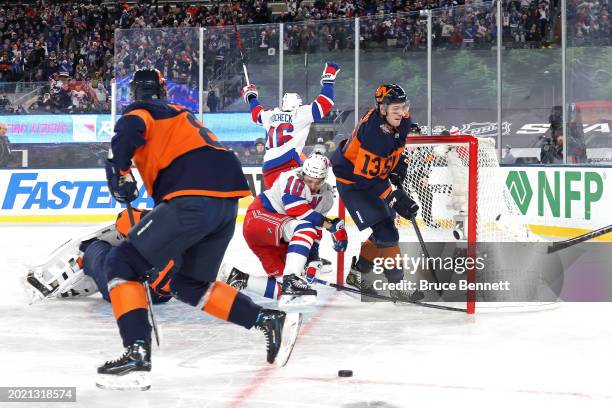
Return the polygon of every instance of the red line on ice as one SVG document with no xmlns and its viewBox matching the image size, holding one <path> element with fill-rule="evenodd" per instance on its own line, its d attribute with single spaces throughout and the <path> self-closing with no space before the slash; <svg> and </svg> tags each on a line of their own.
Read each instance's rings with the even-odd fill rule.
<svg viewBox="0 0 612 408">
<path fill-rule="evenodd" d="M 253 394 L 264 383 L 268 380 L 278 367 L 271 365 L 267 365 L 255 373 L 254 376 L 247 386 L 235 397 L 228 407 L 231 408 L 236 408 L 241 406 L 243 402 Z M 303 325 L 300 331 L 300 338 L 308 334 L 308 333 L 316 324 L 331 305 L 338 297 L 338 293 L 335 293 L 329 301 L 329 302 L 322 306 L 319 312 L 311 319 L 307 323 Z M 299 347 L 300 340 L 298 336 L 296 343 L 296 347 Z"/>
</svg>

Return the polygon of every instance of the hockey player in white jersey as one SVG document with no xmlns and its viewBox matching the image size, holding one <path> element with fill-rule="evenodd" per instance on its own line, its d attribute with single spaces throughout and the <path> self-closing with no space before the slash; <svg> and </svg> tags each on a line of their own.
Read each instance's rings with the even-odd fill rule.
<svg viewBox="0 0 612 408">
<path fill-rule="evenodd" d="M 329 159 L 317 152 L 305 160 L 301 168 L 286 171 L 279 176 L 270 189 L 261 193 L 248 208 L 243 227 L 243 234 L 248 245 L 259 259 L 268 277 L 267 282 L 249 281 L 249 275 L 234 268 L 225 278 L 226 282 L 239 289 L 245 289 L 271 299 L 280 299 L 279 303 L 310 303 L 315 299 L 316 293 L 309 285 L 322 265 L 318 255 L 319 244 L 324 228 L 331 232 L 335 251 L 346 251 L 347 235 L 342 219 L 329 219 L 324 216 L 332 208 L 334 195 L 332 187 L 325 182 L 330 165 Z M 282 282 L 277 281 L 281 276 Z"/>
<path fill-rule="evenodd" d="M 270 188 L 281 172 L 301 167 L 301 154 L 307 139 L 311 124 L 320 120 L 329 114 L 334 104 L 334 84 L 336 76 L 340 70 L 338 64 L 331 62 L 327 62 L 321 77 L 321 92 L 310 105 L 302 105 L 302 98 L 296 93 L 285 93 L 282 100 L 282 105 L 271 110 L 266 110 L 257 99 L 258 93 L 256 86 L 252 84 L 244 87 L 242 93 L 244 100 L 249 104 L 253 121 L 257 124 L 264 127 L 267 133 L 265 147 L 264 163 L 262 169 L 265 189 Z"/>
</svg>

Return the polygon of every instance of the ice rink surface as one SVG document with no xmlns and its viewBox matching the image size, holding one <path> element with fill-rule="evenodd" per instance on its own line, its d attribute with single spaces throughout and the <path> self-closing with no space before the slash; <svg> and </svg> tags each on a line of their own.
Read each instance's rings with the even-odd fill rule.
<svg viewBox="0 0 612 408">
<path fill-rule="evenodd" d="M 467 314 L 433 310 L 409 305 L 371 304 L 321 286 L 317 305 L 309 308 L 292 356 L 286 368 L 267 365 L 263 335 L 215 319 L 175 300 L 154 308 L 162 331 L 162 349 L 153 348 L 152 389 L 144 392 L 105 391 L 95 387 L 95 368 L 106 360 L 118 358 L 123 351 L 110 305 L 97 296 L 69 301 L 50 301 L 29 307 L 20 284 L 26 273 L 23 264 L 42 259 L 60 244 L 92 227 L 46 226 L 0 226 L 0 268 L 5 284 L 0 300 L 0 386 L 72 386 L 77 388 L 77 403 L 27 403 L 26 407 L 116 407 L 120 408 L 221 407 L 444 407 L 612 407 L 612 389 L 609 372 L 612 361 L 612 306 L 608 303 L 565 303 L 555 308 L 536 312 Z M 225 260 L 252 274 L 263 277 L 263 269 L 243 242 L 239 225 Z M 353 378 L 339 378 L 336 372 L 341 369 L 354 370 Z M 331 259 L 334 253 L 323 242 L 323 255 Z M 1 407 L 18 405 L 0 402 Z M 333 281 L 332 274 L 322 277 Z"/>
</svg>

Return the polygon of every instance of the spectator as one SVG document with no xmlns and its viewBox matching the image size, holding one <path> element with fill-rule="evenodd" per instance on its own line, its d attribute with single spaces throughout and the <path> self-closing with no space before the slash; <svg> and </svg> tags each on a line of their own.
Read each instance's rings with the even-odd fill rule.
<svg viewBox="0 0 612 408">
<path fill-rule="evenodd" d="M 265 152 L 265 148 L 264 139 L 260 138 L 258 138 L 255 143 L 254 149 L 252 153 L 254 164 L 261 164 L 263 163 L 263 159 Z"/>
<path fill-rule="evenodd" d="M 543 164 L 563 164 L 563 133 L 561 129 L 556 132 L 549 138 L 545 138 L 543 144 L 541 148 L 540 157 L 540 162 Z"/>
<path fill-rule="evenodd" d="M 218 107 L 219 103 L 219 99 L 216 95 L 215 91 L 211 90 L 208 94 L 207 101 L 207 105 L 211 113 L 212 112 L 217 112 Z"/>
<path fill-rule="evenodd" d="M 9 161 L 11 151 L 10 150 L 10 143 L 7 134 L 8 130 L 8 126 L 4 123 L 0 123 L 0 167 L 6 167 Z"/>
<path fill-rule="evenodd" d="M 127 100 L 126 88 L 130 73 L 141 67 L 155 67 L 163 73 L 176 100 L 194 110 L 199 108 L 193 94 L 198 80 L 198 55 L 197 36 L 190 40 L 180 29 L 184 27 L 212 26 L 218 29 L 204 31 L 205 51 L 204 68 L 205 78 L 220 82 L 227 80 L 239 57 L 232 30 L 222 26 L 282 21 L 286 23 L 283 45 L 288 53 L 316 52 L 322 49 L 343 50 L 353 46 L 353 21 L 347 19 L 326 23 L 331 19 L 361 17 L 361 45 L 364 50 L 375 46 L 396 47 L 407 51 L 424 47 L 426 27 L 416 11 L 434 8 L 434 45 L 455 48 L 477 46 L 482 49 L 496 44 L 495 6 L 461 0 L 388 1 L 380 0 L 287 1 L 287 13 L 275 17 L 271 14 L 266 1 L 258 0 L 224 3 L 152 7 L 138 1 L 136 5 L 116 4 L 101 8 L 96 1 L 84 0 L 80 3 L 38 1 L 35 6 L 5 6 L 0 11 L 0 82 L 43 80 L 59 72 L 65 77 L 83 81 L 97 79 L 100 89 L 108 90 L 114 74 L 113 56 L 118 62 L 117 84 L 124 78 L 123 87 L 118 86 L 120 103 Z M 553 27 L 557 29 L 560 3 L 547 0 L 503 0 L 503 24 L 505 46 L 546 46 Z M 569 42 L 574 45 L 610 44 L 609 4 L 605 0 L 567 0 Z M 272 27 L 245 30 L 245 45 L 248 51 L 274 47 L 278 42 L 278 32 Z M 114 28 L 166 28 L 159 31 L 134 34 L 134 38 L 120 38 L 115 49 Z M 96 90 L 87 95 L 82 105 L 102 109 Z M 223 100 L 217 101 L 217 110 L 229 103 L 235 89 L 223 89 Z M 378 16 L 377 12 L 392 13 L 413 13 Z M 453 6 L 465 4 L 461 10 Z M 95 88 L 84 84 L 83 88 Z"/>
</svg>

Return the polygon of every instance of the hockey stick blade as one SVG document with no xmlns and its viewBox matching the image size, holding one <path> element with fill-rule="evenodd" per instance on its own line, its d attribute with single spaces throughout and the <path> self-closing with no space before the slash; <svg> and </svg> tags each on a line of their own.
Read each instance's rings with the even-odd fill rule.
<svg viewBox="0 0 612 408">
<path fill-rule="evenodd" d="M 468 310 L 464 308 L 459 308 L 448 306 L 426 303 L 418 301 L 399 300 L 388 296 L 377 294 L 366 294 L 359 290 L 345 286 L 329 282 L 316 278 L 313 281 L 319 284 L 337 289 L 342 291 L 354 293 L 364 296 L 370 297 L 395 303 L 406 303 L 427 308 L 450 311 L 462 312 L 464 313 Z"/>
</svg>

